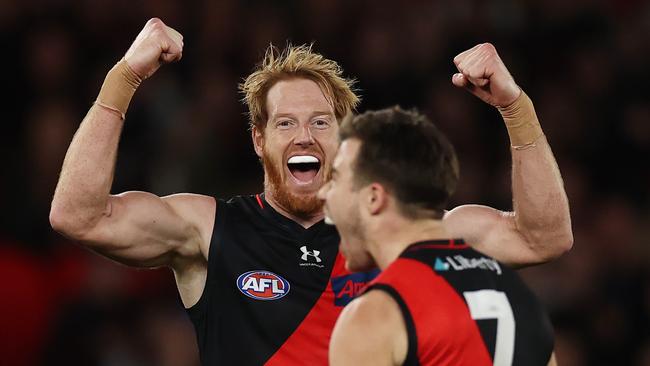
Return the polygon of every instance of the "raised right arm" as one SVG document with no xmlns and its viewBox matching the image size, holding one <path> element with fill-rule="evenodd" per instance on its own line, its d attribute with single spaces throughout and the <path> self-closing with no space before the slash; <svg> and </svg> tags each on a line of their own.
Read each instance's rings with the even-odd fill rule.
<svg viewBox="0 0 650 366">
<path fill-rule="evenodd" d="M 96 103 L 90 109 L 77 131 L 67 152 L 51 206 L 50 221 L 53 228 L 61 233 L 78 241 L 101 254 L 128 265 L 147 267 L 167 265 L 177 267 L 183 264 L 185 259 L 196 258 L 207 255 L 206 244 L 209 240 L 216 207 L 215 200 L 207 196 L 184 194 L 161 197 L 145 192 L 127 192 L 117 195 L 110 195 L 119 141 L 128 104 L 140 82 L 150 76 L 163 64 L 181 59 L 183 43 L 181 35 L 158 19 L 150 19 L 123 58 L 108 74 Z"/>
</svg>

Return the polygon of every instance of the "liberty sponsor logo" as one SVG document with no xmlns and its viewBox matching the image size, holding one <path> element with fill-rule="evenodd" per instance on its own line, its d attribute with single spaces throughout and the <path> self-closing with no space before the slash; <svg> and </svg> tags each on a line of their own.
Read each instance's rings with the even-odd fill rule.
<svg viewBox="0 0 650 366">
<path fill-rule="evenodd" d="M 275 300 L 283 297 L 288 294 L 290 287 L 289 282 L 277 274 L 267 271 L 259 270 L 255 270 L 241 274 L 236 281 L 238 289 L 245 295 L 256 300 Z"/>
<path fill-rule="evenodd" d="M 302 253 L 301 257 L 302 263 L 301 261 L 300 266 L 312 266 L 321 268 L 325 266 L 321 264 L 322 260 L 319 256 L 321 252 L 318 250 L 309 250 L 305 244 L 300 249 Z"/>
<path fill-rule="evenodd" d="M 374 279 L 380 273 L 379 269 L 363 273 L 356 273 L 348 275 L 331 278 L 331 285 L 335 295 L 335 299 L 334 300 L 335 306 L 345 306 L 364 290 L 368 283 Z"/>
<path fill-rule="evenodd" d="M 499 263 L 495 260 L 487 257 L 467 258 L 461 255 L 453 255 L 455 256 L 438 257 L 436 257 L 434 264 L 434 271 L 441 272 L 451 270 L 459 271 L 471 269 L 478 269 L 495 271 L 499 275 L 501 275 L 502 271 Z"/>
<path fill-rule="evenodd" d="M 441 260 L 440 258 L 436 257 L 436 258 L 434 266 L 435 271 L 441 272 L 439 271 L 447 271 L 449 268 L 449 264 Z"/>
</svg>

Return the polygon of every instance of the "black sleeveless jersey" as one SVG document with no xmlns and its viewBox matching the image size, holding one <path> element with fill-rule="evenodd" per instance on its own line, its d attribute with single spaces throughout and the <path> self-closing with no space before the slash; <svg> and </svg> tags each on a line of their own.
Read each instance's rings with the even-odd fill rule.
<svg viewBox="0 0 650 366">
<path fill-rule="evenodd" d="M 218 200 L 216 217 L 208 257 L 208 270 L 205 288 L 198 302 L 187 310 L 196 330 L 201 361 L 204 366 L 221 365 L 327 365 L 327 352 L 332 329 L 341 310 L 378 272 L 351 274 L 344 269 L 344 261 L 338 250 L 340 240 L 335 228 L 322 221 L 306 229 L 277 212 L 264 200 L 263 195 L 235 197 L 228 201 Z"/>
<path fill-rule="evenodd" d="M 495 365 L 506 365 L 547 366 L 553 350 L 553 332 L 548 316 L 533 294 L 520 279 L 516 273 L 493 259 L 470 248 L 461 240 L 439 240 L 417 243 L 410 246 L 369 285 L 367 291 L 382 290 L 392 296 L 400 307 L 407 327 L 409 346 L 405 365 L 465 365 L 470 366 Z"/>
</svg>

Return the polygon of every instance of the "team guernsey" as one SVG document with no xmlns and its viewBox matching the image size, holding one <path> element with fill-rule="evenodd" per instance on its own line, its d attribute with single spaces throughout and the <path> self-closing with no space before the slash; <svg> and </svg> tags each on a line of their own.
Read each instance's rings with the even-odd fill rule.
<svg viewBox="0 0 650 366">
<path fill-rule="evenodd" d="M 377 276 L 378 271 L 352 274 L 345 270 L 344 261 L 338 250 L 340 239 L 334 227 L 321 221 L 306 229 L 275 211 L 265 200 L 263 195 L 237 196 L 227 201 L 218 200 L 216 217 L 209 252 L 206 285 L 198 302 L 187 311 L 195 327 L 201 360 L 203 366 L 224 365 L 327 365 L 327 355 L 330 336 L 337 318 L 344 306 L 362 290 L 368 282 Z"/>
<path fill-rule="evenodd" d="M 408 336 L 408 350 L 405 365 L 465 365 L 469 366 L 498 365 L 548 365 L 553 349 L 553 336 L 551 324 L 543 308 L 532 293 L 514 272 L 493 259 L 470 248 L 461 239 L 422 242 L 411 245 L 368 286 L 367 291 L 381 290 L 389 294 L 399 305 L 406 325 Z"/>
</svg>

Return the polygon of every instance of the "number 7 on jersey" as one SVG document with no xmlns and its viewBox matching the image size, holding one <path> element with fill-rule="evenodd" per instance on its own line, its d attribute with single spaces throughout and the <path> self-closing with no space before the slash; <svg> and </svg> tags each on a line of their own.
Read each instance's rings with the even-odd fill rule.
<svg viewBox="0 0 650 366">
<path fill-rule="evenodd" d="M 511 366 L 514 354 L 515 332 L 515 321 L 511 306 L 505 293 L 493 290 L 480 290 L 478 291 L 469 291 L 463 293 L 471 315 L 474 320 L 491 319 L 496 319 L 497 323 L 496 340 L 493 363 L 494 366 Z"/>
</svg>

